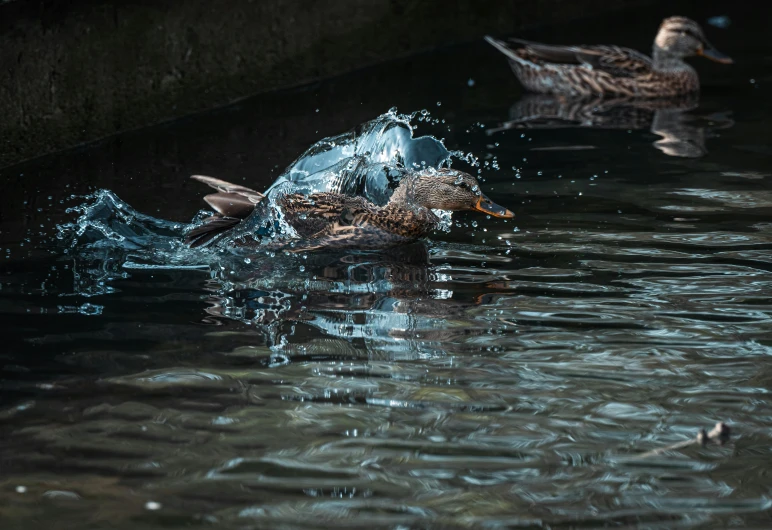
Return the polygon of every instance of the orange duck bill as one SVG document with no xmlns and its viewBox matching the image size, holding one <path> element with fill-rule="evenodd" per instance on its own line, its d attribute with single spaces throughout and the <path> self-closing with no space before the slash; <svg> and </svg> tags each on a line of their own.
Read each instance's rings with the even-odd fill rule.
<svg viewBox="0 0 772 530">
<path fill-rule="evenodd" d="M 472 209 L 481 212 L 500 218 L 511 218 L 515 217 L 515 214 L 509 210 L 493 202 L 486 195 L 480 195 L 480 196 Z"/>
<path fill-rule="evenodd" d="M 704 57 L 716 62 L 723 64 L 733 64 L 733 59 L 727 55 L 720 52 L 711 46 L 710 44 L 706 43 L 702 49 L 697 52 L 697 55 Z"/>
</svg>

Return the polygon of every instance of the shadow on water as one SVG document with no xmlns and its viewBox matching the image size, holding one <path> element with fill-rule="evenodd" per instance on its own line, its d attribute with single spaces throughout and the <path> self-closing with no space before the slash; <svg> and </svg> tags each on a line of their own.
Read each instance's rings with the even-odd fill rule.
<svg viewBox="0 0 772 530">
<path fill-rule="evenodd" d="M 769 75 L 762 72 L 770 51 L 751 53 L 734 16 L 721 46 L 735 57 L 749 57 L 724 78 L 706 76 L 706 92 L 696 108 L 616 108 L 524 99 L 512 106 L 516 85 L 509 70 L 482 42 L 412 60 L 416 79 L 442 79 L 443 86 L 411 82 L 411 94 L 384 88 L 384 80 L 406 70 L 404 62 L 252 103 L 15 168 L 8 180 L 19 201 L 3 199 L 0 299 L 5 345 L 0 357 L 0 516 L 6 529 L 43 523 L 47 528 L 302 527 L 728 528 L 770 526 L 768 466 L 772 425 L 769 389 L 772 382 L 772 237 L 768 120 Z M 285 253 L 267 249 L 182 248 L 179 237 L 205 213 L 196 214 L 205 191 L 186 176 L 199 171 L 254 186 L 333 187 L 384 201 L 403 168 L 423 163 L 465 169 L 479 176 L 486 194 L 518 215 L 512 222 L 456 213 L 430 239 L 383 251 Z M 643 457 L 648 451 L 687 439 L 719 420 L 730 422 L 736 435 L 727 446 L 684 447 Z M 370 122 L 390 101 L 434 109 L 408 120 L 391 115 Z M 527 115 L 541 118 L 488 135 L 505 120 Z M 347 123 L 334 105 L 357 100 Z M 269 174 L 278 163 L 289 168 L 276 180 Z M 253 160 L 264 138 L 266 162 Z"/>
</svg>

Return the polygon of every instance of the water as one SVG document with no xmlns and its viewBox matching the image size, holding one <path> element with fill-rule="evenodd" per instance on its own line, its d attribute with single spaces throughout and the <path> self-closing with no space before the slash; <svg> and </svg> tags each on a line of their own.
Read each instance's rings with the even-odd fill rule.
<svg viewBox="0 0 772 530">
<path fill-rule="evenodd" d="M 762 39 L 765 16 L 735 10 L 704 12 L 732 20 L 726 28 L 707 27 L 713 43 L 738 61 L 730 70 L 699 63 L 706 89 L 695 106 L 605 111 L 581 104 L 570 125 L 552 115 L 518 125 L 526 105 L 505 62 L 480 42 L 369 70 L 294 92 L 266 95 L 227 109 L 4 170 L 0 258 L 0 308 L 4 324 L 0 424 L 2 528 L 339 527 L 572 528 L 576 527 L 713 528 L 769 526 L 772 354 L 772 211 L 769 124 L 770 48 Z M 451 230 L 388 252 L 285 254 L 185 252 L 175 238 L 202 206 L 203 185 L 186 179 L 190 173 L 209 174 L 265 190 L 286 167 L 304 168 L 298 155 L 320 140 L 358 128 L 393 105 L 404 111 L 428 109 L 410 121 L 417 129 L 371 159 L 365 173 L 381 183 L 395 152 L 409 151 L 439 164 L 448 154 L 426 135 L 444 138 L 444 147 L 476 157 L 451 156 L 452 167 L 480 173 L 484 192 L 518 216 L 509 222 L 471 214 L 453 214 Z M 721 419 L 732 425 L 733 437 L 727 445 L 692 446 L 643 457 L 645 452 L 689 439 Z M 64 210 L 84 203 L 99 204 L 88 227 L 71 248 L 55 234 L 82 213 Z M 659 13 L 631 37 L 599 28 L 597 40 L 648 47 Z M 617 119 L 593 126 L 592 119 L 613 114 L 636 118 L 623 128 Z M 567 28 L 563 41 L 583 40 L 580 28 Z M 348 158 L 349 139 L 335 145 Z M 548 32 L 528 37 L 559 40 Z"/>
</svg>

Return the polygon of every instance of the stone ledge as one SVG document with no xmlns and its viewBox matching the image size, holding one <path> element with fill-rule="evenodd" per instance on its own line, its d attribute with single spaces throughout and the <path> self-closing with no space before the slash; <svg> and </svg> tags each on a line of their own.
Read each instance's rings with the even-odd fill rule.
<svg viewBox="0 0 772 530">
<path fill-rule="evenodd" d="M 256 93 L 298 85 L 428 49 L 481 37 L 487 33 L 510 33 L 523 28 L 551 24 L 649 3 L 653 0 L 559 0 L 482 2 L 478 0 L 340 0 L 321 2 L 300 0 L 134 1 L 117 0 L 98 2 L 84 0 L 41 2 L 19 0 L 0 4 L 0 69 L 5 79 L 0 85 L 0 167 L 124 131 L 158 123 L 222 105 Z"/>
</svg>

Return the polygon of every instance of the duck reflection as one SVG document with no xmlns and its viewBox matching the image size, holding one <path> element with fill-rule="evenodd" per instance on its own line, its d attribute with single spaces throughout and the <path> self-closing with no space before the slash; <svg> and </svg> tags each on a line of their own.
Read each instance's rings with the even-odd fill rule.
<svg viewBox="0 0 772 530">
<path fill-rule="evenodd" d="M 499 126 L 488 130 L 488 134 L 494 134 L 503 130 L 528 128 L 537 129 L 580 128 L 635 130 L 649 130 L 661 138 L 652 144 L 668 156 L 696 158 L 707 155 L 706 138 L 712 130 L 732 127 L 735 123 L 724 112 L 704 116 L 692 113 L 699 105 L 699 99 L 697 95 L 668 98 L 640 99 L 627 97 L 609 98 L 593 97 L 575 98 L 563 96 L 528 94 L 515 103 L 510 109 L 510 119 Z"/>
<path fill-rule="evenodd" d="M 306 334 L 298 324 L 309 326 L 329 337 L 363 346 L 368 358 L 389 360 L 410 359 L 447 354 L 448 343 L 467 333 L 465 327 L 453 325 L 453 319 L 464 320 L 465 310 L 478 304 L 480 298 L 465 303 L 454 299 L 452 291 L 435 287 L 445 279 L 432 263 L 426 243 L 419 242 L 386 250 L 343 254 L 310 253 L 302 259 L 303 272 L 298 274 L 298 266 L 291 266 L 283 260 L 297 260 L 297 256 L 285 256 L 272 262 L 271 271 L 261 270 L 234 281 L 232 277 L 213 279 L 210 287 L 213 292 L 209 298 L 208 321 L 237 320 L 254 326 L 278 355 L 266 360 L 266 364 L 301 361 L 309 358 L 333 360 L 352 354 L 345 346 L 319 354 L 304 336 L 296 340 L 304 344 L 299 347 L 289 343 L 292 336 Z"/>
</svg>

